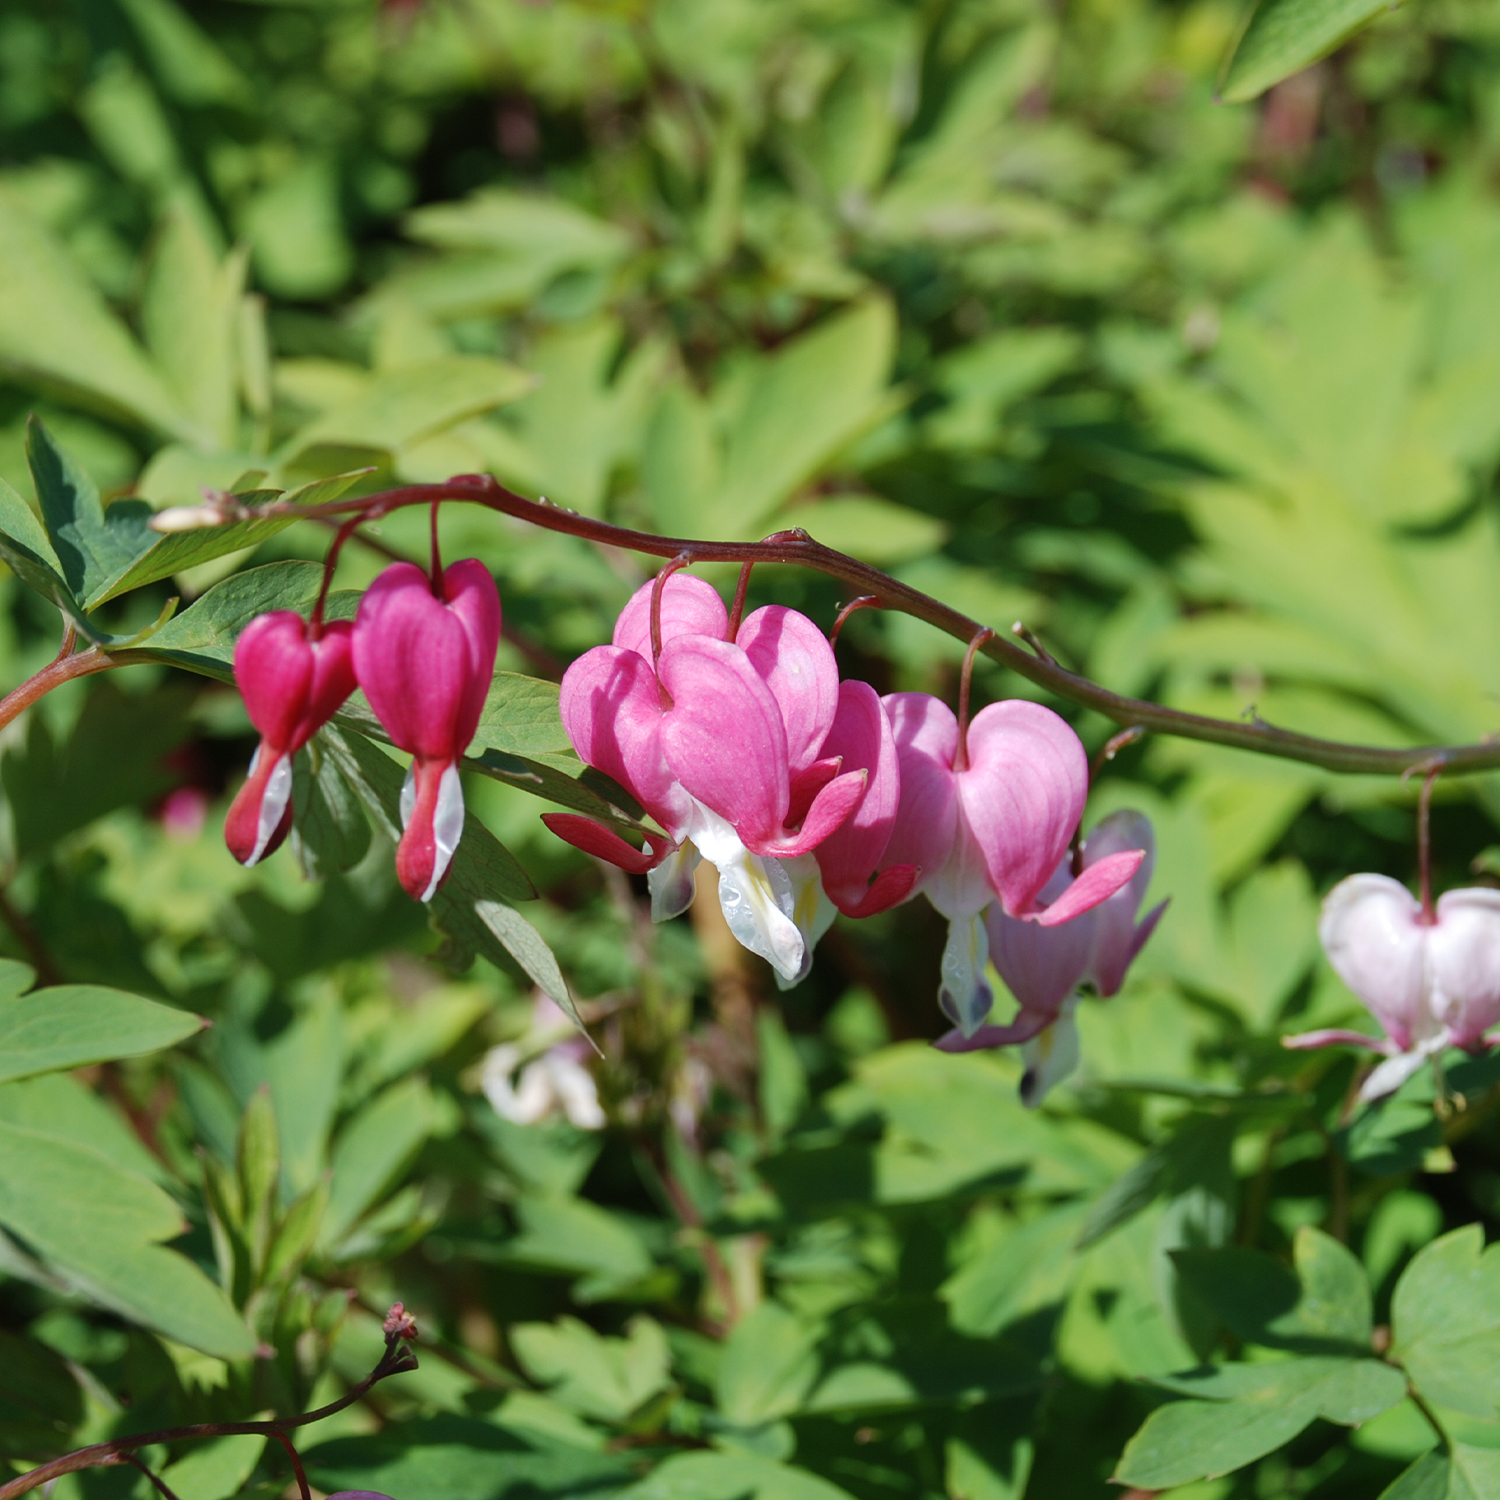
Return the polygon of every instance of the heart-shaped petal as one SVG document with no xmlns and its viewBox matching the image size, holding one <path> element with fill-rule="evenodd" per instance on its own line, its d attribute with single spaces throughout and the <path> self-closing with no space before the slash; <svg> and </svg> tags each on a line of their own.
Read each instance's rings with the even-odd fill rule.
<svg viewBox="0 0 1500 1500">
<path fill-rule="evenodd" d="M 794 775 L 822 756 L 836 754 L 823 744 L 835 720 L 841 695 L 835 656 L 824 633 L 799 611 L 780 606 L 767 606 L 753 612 L 742 624 L 735 641 L 770 689 L 780 707 L 786 734 L 789 768 Z"/>
<path fill-rule="evenodd" d="M 1432 1011 L 1448 1028 L 1453 1044 L 1472 1049 L 1500 1019 L 1500 889 L 1467 888 L 1448 891 L 1436 903 L 1437 924 L 1427 930 Z"/>
<path fill-rule="evenodd" d="M 1420 906 L 1403 885 L 1386 876 L 1366 873 L 1352 876 L 1337 884 L 1324 900 L 1319 927 L 1320 940 L 1335 972 L 1375 1016 L 1398 1049 L 1404 1051 L 1439 1027 L 1425 1001 L 1424 970 L 1427 929 L 1420 924 Z"/>
<path fill-rule="evenodd" d="M 681 635 L 703 635 L 722 640 L 728 629 L 728 614 L 718 592 L 702 578 L 678 571 L 667 578 L 662 588 L 660 610 L 660 630 L 663 644 Z M 617 647 L 638 653 L 649 662 L 653 655 L 651 636 L 651 603 L 655 580 L 636 590 L 618 617 L 611 641 Z"/>
</svg>

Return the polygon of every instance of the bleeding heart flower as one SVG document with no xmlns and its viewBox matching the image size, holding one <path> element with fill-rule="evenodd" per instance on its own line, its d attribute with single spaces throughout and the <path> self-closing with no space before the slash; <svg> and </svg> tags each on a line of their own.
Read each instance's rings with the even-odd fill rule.
<svg viewBox="0 0 1500 1500">
<path fill-rule="evenodd" d="M 653 584 L 642 587 L 619 616 L 612 645 L 585 652 L 563 678 L 561 708 L 564 725 L 580 758 L 622 782 L 668 835 L 639 852 L 604 827 L 572 814 L 545 814 L 546 825 L 573 844 L 636 873 L 647 872 L 657 921 L 679 914 L 692 901 L 692 870 L 701 854 L 718 868 L 720 903 L 736 940 L 770 961 L 782 982 L 796 983 L 810 966 L 818 871 L 815 861 L 803 862 L 861 803 L 871 773 L 864 767 L 847 771 L 823 750 L 841 705 L 836 663 L 823 633 L 796 611 L 771 605 L 746 618 L 734 643 L 726 642 L 728 618 L 715 590 L 701 580 L 678 572 L 660 590 L 659 654 L 653 662 L 650 615 Z"/>
<path fill-rule="evenodd" d="M 1083 843 L 1083 872 L 1123 852 L 1142 854 L 1134 874 L 1116 892 L 1080 916 L 1054 926 L 1007 916 L 998 904 L 990 907 L 983 918 L 993 963 L 1021 1007 L 1009 1025 L 981 1025 L 969 1038 L 956 1029 L 936 1043 L 943 1051 L 960 1052 L 1021 1044 L 1026 1067 L 1020 1090 L 1023 1102 L 1031 1108 L 1076 1067 L 1080 1053 L 1075 1019 L 1078 986 L 1089 980 L 1105 998 L 1118 992 L 1129 965 L 1154 930 L 1166 908 L 1165 900 L 1137 924 L 1136 913 L 1149 885 L 1154 863 L 1154 834 L 1148 819 L 1136 811 L 1121 811 L 1104 818 Z M 1050 911 L 1074 885 L 1070 857 L 1063 858 L 1039 896 Z"/>
<path fill-rule="evenodd" d="M 501 606 L 494 579 L 482 563 L 470 558 L 450 565 L 441 576 L 437 592 L 428 574 L 410 562 L 393 564 L 376 579 L 361 601 L 354 628 L 353 656 L 358 682 L 394 744 L 414 756 L 401 796 L 400 811 L 404 831 L 397 852 L 397 873 L 405 890 L 416 900 L 429 901 L 447 872 L 463 830 L 464 807 L 458 762 L 473 739 L 492 679 L 501 626 Z"/>
<path fill-rule="evenodd" d="M 1500 891 L 1487 888 L 1454 889 L 1439 897 L 1430 921 L 1424 921 L 1421 905 L 1400 882 L 1378 874 L 1356 874 L 1340 882 L 1325 898 L 1318 932 L 1331 966 L 1383 1027 L 1383 1039 L 1348 1030 L 1328 1029 L 1283 1038 L 1283 1045 L 1300 1049 L 1344 1043 L 1368 1048 L 1386 1056 L 1361 1086 L 1361 1098 L 1372 1100 L 1394 1091 L 1428 1059 L 1453 1045 L 1475 1054 L 1493 1048 L 1500 1039 L 1486 1034 L 1500 1019 Z"/>
<path fill-rule="evenodd" d="M 940 1004 L 967 1037 L 974 1034 L 988 1013 L 994 996 L 983 979 L 990 943 L 980 915 L 996 900 L 1005 914 L 1051 927 L 1073 920 L 1113 894 L 1134 875 L 1144 856 L 1139 850 L 1107 854 L 1046 904 L 1040 897 L 1064 856 L 1083 810 L 1088 788 L 1088 759 L 1075 733 L 1057 714 L 1028 700 L 1007 700 L 984 707 L 969 724 L 961 760 L 958 719 L 945 704 L 926 694 L 904 692 L 883 699 L 893 730 L 900 765 L 901 803 L 885 857 L 887 865 L 911 864 L 923 871 L 916 886 L 951 923 L 942 963 Z"/>
<path fill-rule="evenodd" d="M 319 640 L 309 640 L 307 622 L 293 611 L 278 611 L 255 617 L 238 638 L 234 661 L 235 675 L 251 720 L 262 736 L 246 779 L 226 817 L 225 836 L 230 851 L 242 864 L 253 865 L 280 846 L 291 828 L 293 759 L 343 703 L 355 687 L 351 624 L 339 621 L 325 626 Z"/>
</svg>

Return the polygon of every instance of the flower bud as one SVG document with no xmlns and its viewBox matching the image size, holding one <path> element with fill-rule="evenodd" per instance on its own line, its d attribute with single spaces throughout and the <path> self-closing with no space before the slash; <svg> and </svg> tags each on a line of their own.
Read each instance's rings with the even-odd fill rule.
<svg viewBox="0 0 1500 1500">
<path fill-rule="evenodd" d="M 399 806 L 404 832 L 397 853 L 397 876 L 412 899 L 429 901 L 447 873 L 463 830 L 464 808 L 458 763 L 474 736 L 493 675 L 501 628 L 501 605 L 494 579 L 480 561 L 466 558 L 446 568 L 435 591 L 430 576 L 412 563 L 394 563 L 377 578 L 361 601 L 355 624 L 353 652 L 357 678 L 375 713 L 397 747 L 414 755 Z"/>
<path fill-rule="evenodd" d="M 234 800 L 225 823 L 225 840 L 232 854 L 244 865 L 253 865 L 280 845 L 291 828 L 292 758 L 332 716 L 355 688 L 351 626 L 345 621 L 327 625 L 318 640 L 309 639 L 307 622 L 293 611 L 276 611 L 253 619 L 240 636 L 235 653 L 235 673 L 250 719 L 262 736 L 247 779 Z"/>
</svg>

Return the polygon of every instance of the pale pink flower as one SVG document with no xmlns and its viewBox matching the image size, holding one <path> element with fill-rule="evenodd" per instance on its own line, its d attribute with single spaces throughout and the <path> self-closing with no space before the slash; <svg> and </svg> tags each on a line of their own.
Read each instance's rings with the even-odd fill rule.
<svg viewBox="0 0 1500 1500">
<path fill-rule="evenodd" d="M 1500 891 L 1488 888 L 1451 889 L 1437 900 L 1430 920 L 1426 921 L 1420 904 L 1401 883 L 1380 874 L 1352 875 L 1335 886 L 1325 899 L 1318 933 L 1332 968 L 1380 1023 L 1385 1036 L 1374 1037 L 1352 1030 L 1328 1029 L 1282 1038 L 1285 1046 L 1301 1049 L 1348 1043 L 1385 1055 L 1363 1084 L 1360 1097 L 1370 1101 L 1396 1090 L 1429 1058 L 1452 1046 L 1477 1054 L 1494 1046 L 1500 1038 L 1486 1034 L 1500 1021 Z"/>
</svg>

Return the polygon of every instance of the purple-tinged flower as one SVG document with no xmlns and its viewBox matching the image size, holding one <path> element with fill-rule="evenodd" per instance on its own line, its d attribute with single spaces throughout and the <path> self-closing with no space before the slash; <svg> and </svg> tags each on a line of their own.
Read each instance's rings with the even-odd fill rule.
<svg viewBox="0 0 1500 1500">
<path fill-rule="evenodd" d="M 277 611 L 254 618 L 238 638 L 234 661 L 235 673 L 250 719 L 262 735 L 246 780 L 232 804 L 225 823 L 225 840 L 234 858 L 251 866 L 279 847 L 291 829 L 293 759 L 343 703 L 355 687 L 351 627 L 346 621 L 327 624 L 318 640 L 309 639 L 307 622 L 293 611 Z"/>
<path fill-rule="evenodd" d="M 992 962 L 1021 1007 L 1008 1025 L 982 1025 L 969 1037 L 954 1029 L 936 1044 L 945 1051 L 960 1052 L 1021 1044 L 1026 1068 L 1021 1085 L 1022 1102 L 1033 1107 L 1078 1064 L 1079 1044 L 1075 1020 L 1079 986 L 1090 981 L 1101 996 L 1117 994 L 1129 965 L 1142 948 L 1167 908 L 1164 900 L 1137 923 L 1137 913 L 1150 882 L 1154 864 L 1154 834 L 1148 818 L 1134 811 L 1121 811 L 1104 818 L 1085 841 L 1082 851 L 1083 872 L 1123 852 L 1141 852 L 1140 864 L 1125 885 L 1083 915 L 1053 927 L 1007 916 L 997 904 L 988 908 L 984 920 Z M 1064 857 L 1041 893 L 1042 902 L 1056 904 L 1074 884 L 1070 858 Z"/>
<path fill-rule="evenodd" d="M 729 621 L 716 592 L 702 580 L 678 573 L 661 586 L 657 643 L 651 629 L 652 584 L 639 590 L 618 619 L 612 645 L 594 648 L 576 661 L 564 677 L 560 706 L 568 737 L 582 759 L 622 783 L 667 833 L 641 853 L 599 825 L 570 814 L 545 814 L 544 821 L 559 836 L 630 871 L 647 872 L 657 921 L 683 912 L 693 899 L 693 870 L 701 856 L 718 868 L 720 905 L 738 942 L 769 960 L 783 983 L 796 983 L 809 968 L 819 907 L 818 866 L 809 856 L 863 804 L 871 768 L 844 769 L 838 756 L 824 753 L 842 704 L 836 666 L 828 641 L 810 620 L 793 610 L 769 605 L 746 618 L 734 643 L 724 640 Z"/>
<path fill-rule="evenodd" d="M 436 591 L 430 575 L 411 563 L 392 564 L 376 579 L 361 601 L 354 628 L 353 655 L 358 682 L 395 746 L 414 755 L 401 795 L 400 812 L 404 831 L 397 852 L 397 874 L 412 899 L 429 901 L 447 873 L 464 827 L 464 807 L 458 763 L 474 736 L 493 675 L 501 627 L 501 606 L 494 579 L 480 561 L 468 559 L 451 564 L 442 574 Z"/>
<path fill-rule="evenodd" d="M 1378 1038 L 1351 1030 L 1327 1029 L 1283 1038 L 1283 1045 L 1298 1049 L 1344 1044 L 1366 1047 L 1386 1057 L 1363 1082 L 1361 1098 L 1372 1101 L 1396 1090 L 1429 1058 L 1452 1046 L 1477 1054 L 1495 1046 L 1500 1038 L 1487 1034 L 1500 1020 L 1500 891 L 1487 888 L 1454 889 L 1441 896 L 1427 920 L 1420 904 L 1402 884 L 1386 876 L 1369 873 L 1352 875 L 1336 885 L 1324 900 L 1318 933 L 1331 966 L 1382 1026 L 1385 1036 Z"/>
<path fill-rule="evenodd" d="M 600 1130 L 607 1124 L 594 1079 L 587 1065 L 592 1048 L 561 1009 L 547 997 L 540 997 L 535 1006 L 530 1031 L 519 1043 L 506 1043 L 491 1048 L 481 1062 L 480 1085 L 490 1104 L 502 1118 L 521 1124 L 534 1124 L 560 1113 L 580 1130 Z"/>
<path fill-rule="evenodd" d="M 1046 903 L 1041 897 L 1066 853 L 1082 812 L 1088 789 L 1088 763 L 1081 741 L 1058 715 L 1028 700 L 1005 700 L 980 710 L 968 727 L 961 757 L 958 718 L 939 700 L 923 693 L 902 693 L 883 699 L 892 725 L 900 766 L 901 804 L 885 857 L 886 864 L 912 864 L 923 872 L 915 885 L 951 923 L 942 963 L 940 1004 L 966 1037 L 975 1034 L 994 999 L 983 977 L 990 945 L 981 914 L 996 901 L 1006 915 L 1051 927 L 1072 921 L 1112 895 L 1131 879 L 1144 857 L 1140 850 L 1108 853 Z"/>
</svg>

